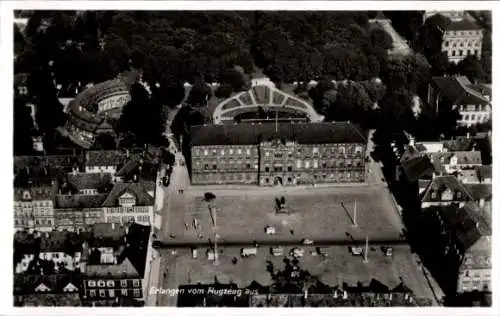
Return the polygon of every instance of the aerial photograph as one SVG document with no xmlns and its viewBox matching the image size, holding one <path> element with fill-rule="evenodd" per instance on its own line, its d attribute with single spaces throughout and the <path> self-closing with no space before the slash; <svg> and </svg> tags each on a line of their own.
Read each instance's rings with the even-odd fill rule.
<svg viewBox="0 0 500 316">
<path fill-rule="evenodd" d="M 14 10 L 13 208 L 13 307 L 419 307 L 492 307 L 492 11 L 151 11 L 93 10 Z"/>
</svg>

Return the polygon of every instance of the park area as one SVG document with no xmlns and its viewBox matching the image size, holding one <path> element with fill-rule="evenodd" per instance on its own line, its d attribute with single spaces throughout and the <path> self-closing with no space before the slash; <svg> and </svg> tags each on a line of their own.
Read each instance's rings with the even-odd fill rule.
<svg viewBox="0 0 500 316">
<path fill-rule="evenodd" d="M 305 256 L 299 259 L 299 267 L 317 277 L 319 281 L 332 287 L 340 285 L 351 287 L 359 286 L 359 282 L 365 287 L 374 286 L 378 289 L 384 288 L 391 290 L 397 287 L 402 283 L 418 297 L 432 298 L 431 290 L 413 255 L 407 245 L 395 245 L 393 255 L 389 257 L 385 256 L 378 246 L 370 249 L 367 263 L 363 262 L 363 258 L 359 256 L 352 256 L 346 246 L 334 246 L 322 248 L 323 256 L 313 256 L 314 247 L 305 247 Z M 177 250 L 175 256 L 169 253 L 167 257 L 169 276 L 164 285 L 170 288 L 176 288 L 181 285 L 192 284 L 235 283 L 241 288 L 249 286 L 253 281 L 265 287 L 272 284 L 271 274 L 266 270 L 270 262 L 276 271 L 284 269 L 284 256 L 275 256 L 271 255 L 269 247 L 259 247 L 256 256 L 249 258 L 240 258 L 240 248 L 234 247 L 225 247 L 220 249 L 221 253 L 216 265 L 205 256 L 206 249 L 199 249 L 199 254 L 197 258 L 192 257 L 189 249 Z M 288 254 L 290 247 L 284 247 L 284 255 Z M 232 262 L 234 257 L 238 258 L 237 263 Z"/>
<path fill-rule="evenodd" d="M 211 201 L 206 201 L 202 192 L 185 192 L 183 197 L 176 197 L 185 199 L 183 207 L 173 207 L 170 212 L 169 234 L 173 234 L 176 241 L 205 240 L 214 236 L 215 232 L 214 223 L 220 241 L 250 241 L 254 240 L 277 241 L 288 241 L 306 238 L 315 240 L 330 241 L 371 238 L 376 239 L 399 239 L 403 228 L 386 189 L 379 187 L 364 187 L 362 188 L 321 188 L 310 190 L 299 190 L 289 191 L 252 189 L 246 190 L 225 190 L 211 191 L 216 197 Z M 276 198 L 285 197 L 283 213 L 276 213 L 277 202 Z M 266 235 L 265 230 L 269 225 L 275 229 L 274 235 Z"/>
</svg>

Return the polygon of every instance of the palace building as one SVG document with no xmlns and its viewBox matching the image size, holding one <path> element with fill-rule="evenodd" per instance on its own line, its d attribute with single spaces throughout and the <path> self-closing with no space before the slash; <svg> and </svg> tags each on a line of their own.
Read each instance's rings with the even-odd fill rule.
<svg viewBox="0 0 500 316">
<path fill-rule="evenodd" d="M 365 182 L 365 152 L 367 136 L 359 127 L 348 122 L 324 123 L 276 123 L 263 123 L 251 123 L 208 125 L 192 127 L 190 137 L 191 153 L 191 180 L 193 185 L 214 184 L 252 184 L 264 186 L 283 185 L 288 186 L 302 184 L 350 182 Z"/>
</svg>

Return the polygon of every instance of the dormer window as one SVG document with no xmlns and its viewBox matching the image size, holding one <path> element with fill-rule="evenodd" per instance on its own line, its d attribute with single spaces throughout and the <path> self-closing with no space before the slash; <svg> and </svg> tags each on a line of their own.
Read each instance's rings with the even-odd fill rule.
<svg viewBox="0 0 500 316">
<path fill-rule="evenodd" d="M 135 196 L 129 193 L 126 193 L 119 197 L 119 203 L 121 207 L 132 207 L 136 204 L 136 200 Z"/>
<path fill-rule="evenodd" d="M 23 191 L 23 195 L 22 195 L 24 200 L 31 200 L 31 195 L 29 191 Z"/>
</svg>

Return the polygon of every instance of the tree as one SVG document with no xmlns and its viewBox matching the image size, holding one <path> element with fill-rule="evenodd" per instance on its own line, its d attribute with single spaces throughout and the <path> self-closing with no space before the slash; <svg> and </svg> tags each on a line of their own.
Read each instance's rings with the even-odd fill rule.
<svg viewBox="0 0 500 316">
<path fill-rule="evenodd" d="M 104 133 L 97 135 L 97 136 L 94 142 L 93 147 L 94 150 L 115 150 L 117 147 L 116 139 L 114 134 L 110 133 Z"/>
<path fill-rule="evenodd" d="M 486 74 L 482 67 L 481 63 L 478 58 L 474 55 L 468 55 L 462 60 L 457 64 L 457 69 L 460 74 L 466 76 L 471 82 L 475 82 L 476 80 L 483 81 L 488 78 Z"/>
<path fill-rule="evenodd" d="M 221 84 L 217 90 L 215 92 L 215 96 L 219 98 L 223 98 L 225 99 L 230 97 L 233 92 L 233 89 L 231 85 L 226 83 L 222 84 Z"/>
<path fill-rule="evenodd" d="M 237 92 L 249 90 L 251 85 L 249 76 L 245 74 L 243 68 L 239 66 L 235 66 L 235 67 L 224 72 L 221 78 L 221 84 L 227 84 L 231 86 L 233 92 Z"/>
<path fill-rule="evenodd" d="M 205 82 L 202 78 L 197 78 L 192 86 L 187 99 L 186 102 L 191 105 L 195 107 L 201 107 L 205 106 L 212 95 L 212 91 L 210 87 Z"/>
<path fill-rule="evenodd" d="M 14 155 L 28 155 L 33 153 L 33 142 L 32 138 L 34 130 L 34 126 L 32 117 L 31 117 L 29 108 L 26 106 L 26 102 L 24 101 L 15 93 L 14 100 L 14 121 L 13 119 L 14 127 L 13 135 L 14 151 Z"/>
<path fill-rule="evenodd" d="M 121 137 L 120 146 L 125 143 L 130 143 L 139 145 L 148 144 L 157 144 L 162 143 L 162 135 L 164 131 L 165 123 L 165 117 L 162 105 L 149 95 L 143 85 L 139 83 L 135 83 L 131 89 L 131 100 L 123 107 L 123 111 L 119 123 L 119 133 Z"/>
<path fill-rule="evenodd" d="M 386 31 L 381 28 L 374 28 L 374 29 L 370 31 L 370 37 L 371 45 L 375 47 L 379 47 L 383 49 L 391 49 L 393 46 L 393 41 L 391 37 Z"/>
</svg>

